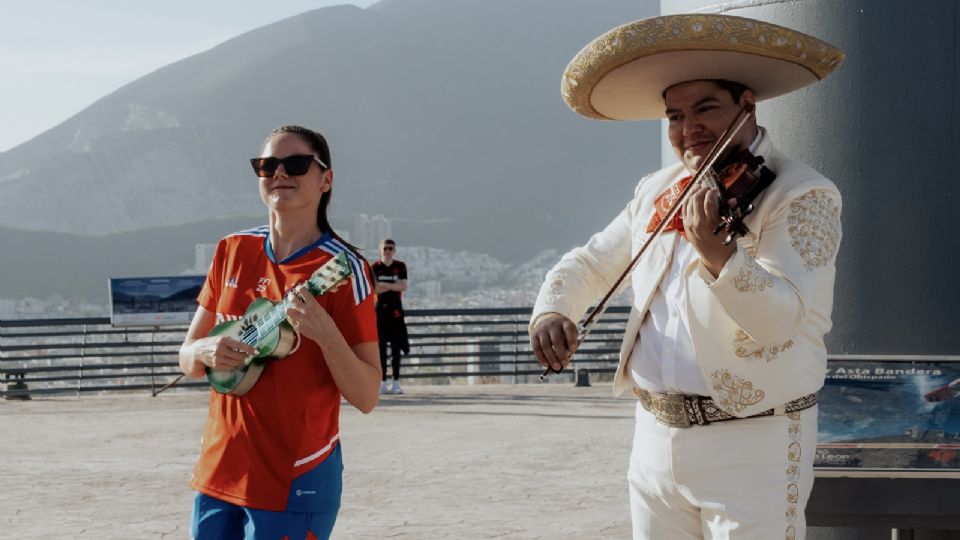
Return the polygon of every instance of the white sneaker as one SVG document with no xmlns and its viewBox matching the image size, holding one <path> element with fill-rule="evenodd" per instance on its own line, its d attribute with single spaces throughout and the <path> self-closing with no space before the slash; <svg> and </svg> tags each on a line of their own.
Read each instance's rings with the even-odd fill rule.
<svg viewBox="0 0 960 540">
<path fill-rule="evenodd" d="M 398 381 L 394 380 L 390 391 L 394 394 L 402 394 L 404 393 L 399 384 Z"/>
<path fill-rule="evenodd" d="M 386 381 L 382 381 L 381 383 L 379 392 L 381 395 L 389 393 L 389 391 L 388 386 Z"/>
</svg>

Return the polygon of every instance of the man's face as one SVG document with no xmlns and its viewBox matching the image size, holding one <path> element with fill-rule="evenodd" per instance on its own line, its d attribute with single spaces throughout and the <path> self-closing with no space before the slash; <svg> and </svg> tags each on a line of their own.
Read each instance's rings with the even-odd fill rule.
<svg viewBox="0 0 960 540">
<path fill-rule="evenodd" d="M 382 244 L 380 248 L 380 254 L 382 259 L 387 260 L 392 259 L 395 251 L 395 245 L 391 244 Z"/>
<path fill-rule="evenodd" d="M 730 93 L 712 81 L 690 81 L 669 87 L 665 93 L 666 114 L 668 121 L 668 136 L 676 154 L 691 173 L 697 170 L 716 142 L 733 121 L 745 103 L 753 103 L 755 99 L 752 91 L 746 90 L 741 96 L 739 102 L 735 102 Z M 749 123 L 743 127 L 731 143 L 747 149 L 756 135 L 755 123 L 752 119 Z"/>
</svg>

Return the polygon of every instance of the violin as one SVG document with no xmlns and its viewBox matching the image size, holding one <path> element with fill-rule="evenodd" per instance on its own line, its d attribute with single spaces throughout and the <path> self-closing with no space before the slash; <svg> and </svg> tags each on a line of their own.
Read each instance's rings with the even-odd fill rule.
<svg viewBox="0 0 960 540">
<path fill-rule="evenodd" d="M 714 229 L 713 234 L 727 233 L 721 242 L 727 246 L 738 236 L 743 236 L 750 232 L 743 219 L 754 210 L 753 201 L 774 181 L 776 175 L 764 165 L 764 159 L 760 156 L 754 156 L 749 150 L 729 146 L 732 140 L 755 111 L 755 105 L 746 104 L 720 137 L 688 184 L 641 247 L 630 263 L 606 294 L 585 319 L 578 324 L 577 350 L 585 340 L 594 325 L 606 309 L 607 303 L 636 265 L 647 249 L 679 211 L 695 186 L 702 182 L 719 192 L 719 198 L 721 223 Z M 544 381 L 550 372 L 561 372 L 548 367 L 541 373 L 540 382 Z"/>
<path fill-rule="evenodd" d="M 717 190 L 719 195 L 721 222 L 713 232 L 714 236 L 722 232 L 727 234 L 722 241 L 723 245 L 728 245 L 738 236 L 745 236 L 750 230 L 742 220 L 754 210 L 753 201 L 772 183 L 777 175 L 764 165 L 764 159 L 760 156 L 755 156 L 748 150 L 736 148 L 728 154 L 727 159 L 718 166 L 713 167 L 705 172 L 702 180 L 710 187 Z M 725 204 L 731 200 L 735 200 L 734 204 Z"/>
</svg>

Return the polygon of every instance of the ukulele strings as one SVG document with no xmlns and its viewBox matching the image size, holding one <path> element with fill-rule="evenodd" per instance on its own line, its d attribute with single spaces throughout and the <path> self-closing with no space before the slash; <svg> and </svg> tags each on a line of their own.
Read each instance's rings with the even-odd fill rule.
<svg viewBox="0 0 960 540">
<path fill-rule="evenodd" d="M 282 300 L 272 308 L 267 317 L 253 321 L 250 327 L 241 334 L 240 341 L 249 345 L 255 345 L 255 337 L 261 333 L 259 327 L 260 321 L 274 318 L 273 313 L 277 310 L 281 309 L 285 310 L 290 304 L 286 294 L 285 294 Z M 320 268 L 320 277 L 325 278 L 328 289 L 331 284 L 333 276 L 326 272 L 324 268 Z M 280 322 L 286 317 L 284 316 L 277 321 Z"/>
</svg>

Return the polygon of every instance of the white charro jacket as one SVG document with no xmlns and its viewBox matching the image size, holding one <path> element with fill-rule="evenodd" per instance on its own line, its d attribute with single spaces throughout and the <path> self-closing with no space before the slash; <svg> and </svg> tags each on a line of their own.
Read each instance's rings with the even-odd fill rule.
<svg viewBox="0 0 960 540">
<path fill-rule="evenodd" d="M 715 280 L 696 257 L 682 275 L 688 291 L 686 308 L 694 350 L 704 382 L 715 402 L 726 412 L 743 418 L 818 391 L 826 374 L 826 353 L 823 336 L 830 330 L 836 255 L 841 238 L 841 196 L 832 182 L 804 164 L 791 160 L 775 149 L 763 128 L 756 154 L 765 158 L 766 165 L 777 175 L 771 186 L 755 201 L 755 211 L 744 220 L 751 232 L 737 241 L 737 249 Z M 610 288 L 648 237 L 646 228 L 653 214 L 653 202 L 659 194 L 687 173 L 680 163 L 658 171 L 642 179 L 626 208 L 602 231 L 593 236 L 586 245 L 570 250 L 548 274 L 536 300 L 531 323 L 544 313 L 557 312 L 576 322 Z M 633 385 L 627 364 L 651 300 L 670 263 L 679 234 L 670 231 L 656 240 L 631 273 L 633 303 L 620 353 L 620 360 L 614 382 L 615 396 Z"/>
</svg>

